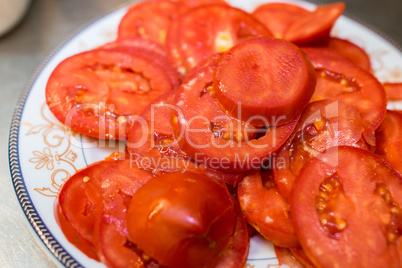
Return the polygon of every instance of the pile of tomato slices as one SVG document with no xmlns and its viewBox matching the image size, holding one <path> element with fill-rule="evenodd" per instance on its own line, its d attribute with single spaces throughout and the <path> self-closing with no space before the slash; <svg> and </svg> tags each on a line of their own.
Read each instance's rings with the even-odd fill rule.
<svg viewBox="0 0 402 268">
<path fill-rule="evenodd" d="M 69 178 L 60 191 L 55 204 L 55 217 L 66 238 L 87 256 L 112 267 L 242 267 L 246 264 L 251 235 L 260 235 L 273 243 L 280 263 L 295 267 L 402 267 L 402 112 L 386 110 L 388 100 L 402 100 L 402 83 L 379 82 L 372 72 L 369 55 L 363 49 L 349 41 L 330 36 L 331 29 L 344 10 L 344 3 L 335 3 L 308 10 L 289 3 L 267 3 L 248 13 L 221 0 L 150 0 L 131 6 L 120 22 L 116 41 L 65 59 L 53 70 L 46 88 L 46 100 L 49 108 L 58 120 L 74 131 L 99 139 L 120 140 L 126 143 L 126 152 L 116 153 L 104 160 L 90 165 Z"/>
</svg>

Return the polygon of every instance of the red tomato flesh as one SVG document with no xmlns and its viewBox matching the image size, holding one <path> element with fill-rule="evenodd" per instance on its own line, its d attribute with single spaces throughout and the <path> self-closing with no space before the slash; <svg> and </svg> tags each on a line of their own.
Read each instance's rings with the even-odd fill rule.
<svg viewBox="0 0 402 268">
<path fill-rule="evenodd" d="M 106 139 L 126 139 L 126 127 L 132 116 L 139 115 L 145 107 L 158 97 L 174 88 L 172 81 L 169 76 L 158 63 L 153 63 L 148 54 L 144 57 L 140 49 L 135 55 L 122 50 L 115 50 L 99 49 L 78 54 L 68 58 L 58 65 L 51 75 L 46 88 L 46 100 L 50 109 L 57 119 L 75 131 L 89 136 Z"/>
<path fill-rule="evenodd" d="M 283 36 L 286 31 L 294 22 L 298 20 L 300 16 L 310 13 L 309 11 L 295 5 L 287 3 L 267 3 L 258 7 L 252 14 L 256 18 L 263 23 L 266 28 L 277 38 L 283 38 Z"/>
<path fill-rule="evenodd" d="M 255 228 L 262 236 L 271 241 L 276 245 L 283 247 L 295 247 L 299 245 L 290 215 L 290 206 L 288 202 L 279 195 L 273 183 L 273 180 L 262 180 L 260 170 L 254 170 L 246 174 L 246 175 L 238 185 L 238 198 L 243 211 L 246 217 L 247 222 Z"/>
<path fill-rule="evenodd" d="M 285 124 L 290 122 L 298 116 L 308 104 L 316 86 L 316 77 L 313 67 L 302 51 L 291 43 L 279 39 L 269 38 L 255 38 L 240 43 L 222 55 L 217 65 L 214 77 L 214 88 L 218 102 L 229 115 L 234 116 L 240 115 L 240 119 L 254 125 L 266 126 L 274 124 L 281 117 L 280 124 Z"/>
<path fill-rule="evenodd" d="M 178 39 L 178 46 L 186 67 L 187 71 L 192 70 L 195 66 L 204 61 L 214 54 L 226 51 L 236 44 L 248 38 L 264 36 L 271 36 L 271 33 L 257 20 L 249 14 L 242 10 L 225 5 L 219 4 L 207 5 L 195 8 L 190 10 L 179 18 L 178 33 L 181 33 Z"/>
<path fill-rule="evenodd" d="M 397 171 L 402 174 L 402 114 L 398 112 L 394 111 L 388 111 L 382 123 L 376 132 L 376 149 L 375 153 L 385 158 L 391 165 Z"/>
<path fill-rule="evenodd" d="M 291 211 L 297 235 L 304 251 L 311 261 L 318 267 L 398 267 L 402 266 L 400 257 L 402 252 L 402 208 L 402 176 L 394 170 L 380 157 L 366 150 L 350 147 L 333 147 L 326 152 L 325 156 L 315 159 L 307 165 L 296 179 L 291 198 Z"/>
<path fill-rule="evenodd" d="M 386 91 L 388 99 L 391 100 L 402 100 L 402 83 L 393 83 L 387 82 L 389 83 L 384 83 L 383 85 Z"/>
<path fill-rule="evenodd" d="M 134 195 L 130 203 L 127 216 L 127 226 L 130 239 L 150 256 L 158 260 L 160 264 L 172 267 L 214 267 L 217 263 L 221 254 L 227 247 L 235 229 L 235 213 L 229 192 L 223 187 L 207 177 L 202 175 L 175 173 L 170 173 L 151 180 L 138 190 Z"/>
<path fill-rule="evenodd" d="M 320 6 L 314 11 L 306 14 L 297 18 L 297 20 L 286 30 L 284 34 L 283 39 L 290 41 L 298 45 L 319 44 L 325 44 L 329 39 L 329 35 L 332 28 L 336 21 L 342 14 L 346 5 L 342 2 L 336 3 Z"/>
</svg>

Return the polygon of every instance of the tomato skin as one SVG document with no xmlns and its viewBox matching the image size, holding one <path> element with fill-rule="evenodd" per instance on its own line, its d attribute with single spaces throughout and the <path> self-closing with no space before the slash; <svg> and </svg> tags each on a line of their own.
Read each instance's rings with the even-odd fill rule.
<svg viewBox="0 0 402 268">
<path fill-rule="evenodd" d="M 68 58 L 59 64 L 51 75 L 46 87 L 46 101 L 49 108 L 59 121 L 80 133 L 94 137 L 108 139 L 126 139 L 126 126 L 133 116 L 139 115 L 148 104 L 158 97 L 174 88 L 172 81 L 159 64 L 150 62 L 149 55 L 143 56 L 139 53 L 134 54 L 121 50 L 98 49 L 81 53 Z M 131 104 L 135 101 L 136 105 Z"/>
<path fill-rule="evenodd" d="M 386 82 L 388 83 L 383 83 L 383 85 L 385 89 L 387 94 L 387 98 L 390 100 L 402 100 L 402 83 L 394 83 Z"/>
<path fill-rule="evenodd" d="M 151 180 L 135 193 L 129 205 L 127 217 L 127 227 L 131 241 L 138 245 L 148 255 L 158 260 L 160 264 L 173 267 L 213 267 L 219 259 L 219 253 L 225 250 L 234 232 L 235 222 L 235 214 L 232 201 L 226 188 L 205 176 L 188 173 L 170 173 Z"/>
<path fill-rule="evenodd" d="M 279 195 L 275 187 L 267 189 L 264 185 L 261 178 L 260 170 L 255 170 L 247 173 L 243 179 L 238 185 L 238 198 L 243 211 L 246 217 L 247 222 L 255 228 L 262 236 L 271 241 L 276 245 L 283 247 L 297 247 L 299 243 L 295 233 L 289 212 L 290 208 L 289 203 Z"/>
<path fill-rule="evenodd" d="M 400 204 L 402 204 L 402 176 L 395 171 L 380 157 L 368 151 L 351 147 L 336 147 L 328 150 L 324 158 L 315 159 L 306 166 L 296 180 L 292 191 L 291 202 L 291 211 L 297 234 L 303 249 L 311 261 L 318 267 L 401 267 L 401 225 Z M 325 215 L 332 215 L 336 219 L 335 223 L 330 219 L 323 221 Z M 318 203 L 327 198 L 324 208 Z M 320 206 L 325 212 L 319 212 Z M 334 180 L 337 180 L 337 184 L 333 184 Z M 333 226 L 331 230 L 328 226 Z"/>
<path fill-rule="evenodd" d="M 313 101 L 326 99 L 331 100 L 338 100 L 351 105 L 355 107 L 362 117 L 365 123 L 364 137 L 366 142 L 374 147 L 375 139 L 374 135 L 375 131 L 381 123 L 385 115 L 386 111 L 387 101 L 385 91 L 382 85 L 375 76 L 353 64 L 339 59 L 340 58 L 331 53 L 320 54 L 319 50 L 312 48 L 304 48 L 303 50 L 307 55 L 316 70 L 317 76 L 317 84 L 316 89 L 312 98 Z"/>
<path fill-rule="evenodd" d="M 276 154 L 277 164 L 280 159 L 284 165 L 278 166 L 274 166 L 273 171 L 275 184 L 278 191 L 281 196 L 288 200 L 290 196 L 291 191 L 295 179 L 306 164 L 313 159 L 316 154 L 323 153 L 330 147 L 339 146 L 351 146 L 368 149 L 363 139 L 364 123 L 360 115 L 354 107 L 339 101 L 327 101 L 319 101 L 310 103 L 303 112 L 299 121 L 292 135 Z"/>
<path fill-rule="evenodd" d="M 267 3 L 260 6 L 255 10 L 253 11 L 252 15 L 262 22 L 267 29 L 277 38 L 282 38 L 287 29 L 300 17 L 310 12 L 296 5 L 285 3 L 273 3 Z"/>
<path fill-rule="evenodd" d="M 218 102 L 227 113 L 232 116 L 241 115 L 240 119 L 258 126 L 270 125 L 279 118 L 284 118 L 280 123 L 285 124 L 290 122 L 296 118 L 308 104 L 316 86 L 316 77 L 314 69 L 310 62 L 299 48 L 292 44 L 283 40 L 272 38 L 254 38 L 243 42 L 235 46 L 221 56 L 218 62 L 214 75 L 214 89 Z M 252 120 L 257 116 L 262 117 L 267 120 L 258 119 Z"/>
<path fill-rule="evenodd" d="M 227 5 L 217 4 L 206 5 L 191 9 L 179 18 L 178 32 L 183 33 L 178 40 L 178 46 L 186 68 L 188 73 L 197 65 L 206 60 L 213 55 L 224 51 L 236 44 L 248 38 L 264 36 L 271 37 L 271 33 L 257 20 L 249 14 L 244 11 Z"/>
<path fill-rule="evenodd" d="M 291 134 L 299 118 L 294 119 L 291 123 L 284 125 L 279 125 L 275 129 L 264 132 L 262 137 L 255 139 L 250 136 L 250 140 L 246 141 L 236 142 L 234 137 L 236 132 L 243 135 L 237 131 L 240 127 L 244 132 L 244 137 L 249 135 L 248 131 L 253 129 L 246 125 L 241 121 L 228 116 L 220 108 L 214 96 L 207 92 L 207 85 L 212 85 L 213 74 L 217 59 L 213 58 L 202 66 L 190 73 L 180 87 L 176 92 L 175 103 L 178 109 L 172 115 L 172 126 L 175 137 L 179 144 L 182 150 L 198 163 L 202 164 L 209 168 L 226 172 L 241 172 L 260 167 L 263 162 L 284 143 Z M 211 124 L 232 125 L 232 130 L 229 126 L 227 132 L 232 138 L 225 139 L 212 130 Z M 200 120 L 194 120 L 200 118 Z"/>
<path fill-rule="evenodd" d="M 336 3 L 319 6 L 315 11 L 311 12 L 299 17 L 285 32 L 283 38 L 298 45 L 325 44 L 329 39 L 329 35 L 332 28 L 336 21 L 341 15 L 344 11 L 345 5 L 343 2 L 338 2 Z"/>
<path fill-rule="evenodd" d="M 398 112 L 388 110 L 382 123 L 376 132 L 376 149 L 375 153 L 381 156 L 390 163 L 391 166 L 397 171 L 402 174 L 402 135 L 402 114 Z"/>
</svg>

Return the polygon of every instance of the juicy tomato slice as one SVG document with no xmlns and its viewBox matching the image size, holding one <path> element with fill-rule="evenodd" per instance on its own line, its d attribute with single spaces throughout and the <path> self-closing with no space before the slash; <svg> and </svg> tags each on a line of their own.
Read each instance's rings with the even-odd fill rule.
<svg viewBox="0 0 402 268">
<path fill-rule="evenodd" d="M 196 162 L 204 165 L 209 168 L 229 172 L 240 172 L 249 170 L 253 168 L 259 168 L 263 162 L 269 158 L 271 154 L 281 146 L 291 134 L 297 122 L 298 118 L 288 124 L 268 129 L 263 128 L 259 129 L 254 128 L 237 119 L 228 116 L 220 108 L 213 94 L 212 82 L 214 69 L 216 65 L 217 58 L 215 57 L 205 65 L 189 74 L 176 93 L 175 102 L 177 108 L 172 115 L 172 125 L 175 137 L 183 151 L 187 153 Z M 257 134 L 261 134 L 260 138 Z"/>
<path fill-rule="evenodd" d="M 151 51 L 157 54 L 161 57 L 166 57 L 166 52 L 164 46 L 159 43 L 153 41 L 148 39 L 144 39 L 139 37 L 130 37 L 126 38 L 121 38 L 114 41 L 103 45 L 99 48 L 106 49 L 111 49 L 124 47 L 127 48 L 137 48 Z"/>
<path fill-rule="evenodd" d="M 102 210 L 94 230 L 95 237 L 94 242 L 102 261 L 112 267 L 126 267 L 132 265 L 128 267 L 143 267 L 144 261 L 143 257 L 133 244 L 129 241 L 126 223 L 126 211 L 131 198 L 135 192 L 154 176 L 150 173 L 140 169 L 128 159 L 120 161 L 116 161 L 101 173 L 102 187 Z"/>
<path fill-rule="evenodd" d="M 314 11 L 306 14 L 297 18 L 297 19 L 285 32 L 283 38 L 294 43 L 298 45 L 317 44 L 325 43 L 328 41 L 330 32 L 337 19 L 341 16 L 344 10 L 345 6 L 343 2 L 336 3 L 320 6 Z"/>
<path fill-rule="evenodd" d="M 201 6 L 190 10 L 179 18 L 178 33 L 181 33 L 178 39 L 178 46 L 185 65 L 188 71 L 192 70 L 196 65 L 204 61 L 214 54 L 226 51 L 234 45 L 248 38 L 264 36 L 271 36 L 271 33 L 257 20 L 249 14 L 239 9 L 231 7 L 227 5 L 217 4 Z"/>
<path fill-rule="evenodd" d="M 173 267 L 213 267 L 218 263 L 220 255 L 226 250 L 234 233 L 236 223 L 235 212 L 232 200 L 226 187 L 219 184 L 204 175 L 199 175 L 188 173 L 169 173 L 152 179 L 144 185 L 134 194 L 129 206 L 127 214 L 127 226 L 130 239 L 147 254 L 157 260 L 162 265 Z"/>
<path fill-rule="evenodd" d="M 402 118 L 402 114 L 398 112 L 394 111 L 388 111 L 382 123 L 376 132 L 376 149 L 375 153 L 382 156 L 388 161 L 395 170 L 402 174 Z"/>
<path fill-rule="evenodd" d="M 309 11 L 305 9 L 295 5 L 287 3 L 267 3 L 260 6 L 255 10 L 253 11 L 252 15 L 265 25 L 265 27 L 277 38 L 282 38 L 287 29 L 296 21 L 297 21 L 299 17 L 310 13 Z"/>
<path fill-rule="evenodd" d="M 341 60 L 337 60 L 330 53 L 322 54 L 313 48 L 305 48 L 304 51 L 312 62 L 317 74 L 317 85 L 312 100 L 324 100 L 322 99 L 338 100 L 354 106 L 360 114 L 365 123 L 364 138 L 368 144 L 375 146 L 375 139 L 374 135 L 375 131 L 381 123 L 385 115 L 387 102 L 385 91 L 381 83 L 370 73 L 360 68 L 355 65 Z"/>
<path fill-rule="evenodd" d="M 67 220 L 63 214 L 57 199 L 54 208 L 54 213 L 56 221 L 66 238 L 71 243 L 82 252 L 90 258 L 97 260 L 99 260 L 94 244 L 90 241 L 85 238 L 77 232 Z"/>
<path fill-rule="evenodd" d="M 285 124 L 290 122 L 298 116 L 308 104 L 316 86 L 316 77 L 314 69 L 310 62 L 300 49 L 287 41 L 273 38 L 254 38 L 243 42 L 235 46 L 221 56 L 216 68 L 213 81 L 216 98 L 221 106 L 229 115 L 234 116 L 240 115 L 240 119 L 256 126 L 268 126 L 278 124 Z"/>
<path fill-rule="evenodd" d="M 239 204 L 236 198 L 232 196 L 232 200 L 234 204 L 236 219 L 234 235 L 230 239 L 230 240 L 226 249 L 222 254 L 215 268 L 225 268 L 229 267 L 234 268 L 242 268 L 245 266 L 249 252 L 250 240 L 248 225 L 242 212 Z"/>
<path fill-rule="evenodd" d="M 318 157 L 308 164 L 296 179 L 291 198 L 291 211 L 297 234 L 303 249 L 311 261 L 318 267 L 401 267 L 402 217 L 402 176 L 388 165 L 389 164 L 380 157 L 366 150 L 350 147 L 333 147 L 326 152 L 325 157 Z"/>
<path fill-rule="evenodd" d="M 370 59 L 368 55 L 365 51 L 365 50 L 353 43 L 347 40 L 338 38 L 330 38 L 328 43 L 327 46 L 329 49 L 334 51 L 342 55 L 351 61 L 358 66 L 368 71 L 372 70 L 371 69 L 371 64 Z"/>
<path fill-rule="evenodd" d="M 218 171 L 206 168 L 205 166 L 196 164 L 180 147 L 174 136 L 170 120 L 172 109 L 176 109 L 173 107 L 175 92 L 170 92 L 160 98 L 152 104 L 141 114 L 141 118 L 145 119 L 145 125 L 137 121 L 131 126 L 129 131 L 127 149 L 130 155 L 130 159 L 143 169 L 148 170 L 157 175 L 173 172 L 182 172 L 187 171 L 199 174 L 204 174 L 212 178 L 223 180 L 228 184 L 235 186 L 240 179 L 244 176 L 244 173 L 230 173 Z"/>
<path fill-rule="evenodd" d="M 310 103 L 302 114 L 293 134 L 277 153 L 275 157 L 274 174 L 274 179 L 278 192 L 288 200 L 296 177 L 307 163 L 317 155 L 322 153 L 330 147 L 339 146 L 352 146 L 367 149 L 363 139 L 364 123 L 360 115 L 353 106 L 337 101 L 325 101 L 321 101 Z"/>
<path fill-rule="evenodd" d="M 295 257 L 290 250 L 291 249 L 281 247 L 274 245 L 274 249 L 280 265 L 287 265 L 288 267 L 297 268 L 305 268 Z"/>
<path fill-rule="evenodd" d="M 46 100 L 50 109 L 57 119 L 77 132 L 94 137 L 108 139 L 125 139 L 126 133 L 126 126 L 133 116 L 139 115 L 146 106 L 158 97 L 174 88 L 170 78 L 159 64 L 151 62 L 150 54 L 142 55 L 143 50 L 139 50 L 136 54 L 121 50 L 97 49 L 72 56 L 59 64 L 50 76 L 46 89 Z"/>
<path fill-rule="evenodd" d="M 246 217 L 247 222 L 255 228 L 262 236 L 271 241 L 276 245 L 283 247 L 295 247 L 299 245 L 298 239 L 295 232 L 290 215 L 290 205 L 286 200 L 279 195 L 274 185 L 272 177 L 262 179 L 261 170 L 254 170 L 246 174 L 246 175 L 238 185 L 238 198 L 243 211 Z M 269 175 L 264 174 L 264 177 L 269 177 Z M 272 171 L 263 171 L 267 173 Z"/>
<path fill-rule="evenodd" d="M 383 85 L 386 91 L 388 99 L 391 100 L 402 100 L 402 83 L 393 83 L 387 82 L 389 83 L 383 83 Z"/>
<path fill-rule="evenodd" d="M 101 173 L 109 167 L 114 161 L 102 161 L 89 166 L 72 176 L 64 185 L 58 197 L 58 203 L 61 211 L 66 220 L 78 234 L 93 244 L 93 229 L 97 218 L 102 208 L 102 198 L 101 187 L 102 183 L 100 177 Z"/>
<path fill-rule="evenodd" d="M 163 45 L 165 44 L 168 26 L 173 20 L 177 19 L 178 14 L 184 9 L 184 6 L 174 1 L 166 0 L 156 0 L 152 1 L 145 1 L 132 6 L 121 20 L 118 30 L 118 38 L 139 37 L 151 40 Z"/>
</svg>

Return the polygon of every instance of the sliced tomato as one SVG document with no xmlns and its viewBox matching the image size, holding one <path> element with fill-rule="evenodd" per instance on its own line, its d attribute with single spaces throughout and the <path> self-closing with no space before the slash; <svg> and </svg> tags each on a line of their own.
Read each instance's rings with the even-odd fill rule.
<svg viewBox="0 0 402 268">
<path fill-rule="evenodd" d="M 94 137 L 108 139 L 125 139 L 126 133 L 126 126 L 133 116 L 139 115 L 145 107 L 158 97 L 174 88 L 172 81 L 160 64 L 151 62 L 150 53 L 143 56 L 141 50 L 135 54 L 120 50 L 97 49 L 72 56 L 59 64 L 50 76 L 46 89 L 46 100 L 50 109 L 57 119 L 75 131 Z"/>
<path fill-rule="evenodd" d="M 148 39 L 144 39 L 139 37 L 130 37 L 126 38 L 121 38 L 114 41 L 103 45 L 99 48 L 106 49 L 112 49 L 124 47 L 127 48 L 136 48 L 151 51 L 157 54 L 161 57 L 166 57 L 166 52 L 164 46 L 159 43 L 153 41 Z"/>
<path fill-rule="evenodd" d="M 226 51 L 234 45 L 248 38 L 264 36 L 271 36 L 271 33 L 257 20 L 249 14 L 242 10 L 225 5 L 219 4 L 207 5 L 198 7 L 190 10 L 181 16 L 179 20 L 178 33 L 181 33 L 178 39 L 178 46 L 181 55 L 184 61 L 187 71 L 191 70 L 198 64 L 204 61 L 214 54 Z"/>
<path fill-rule="evenodd" d="M 292 254 L 300 264 L 302 264 L 303 267 L 308 268 L 314 268 L 316 267 L 310 260 L 307 256 L 304 251 L 301 247 L 296 247 L 298 248 L 291 248 L 289 249 Z"/>
<path fill-rule="evenodd" d="M 172 22 L 169 27 L 168 32 L 166 39 L 166 49 L 168 58 L 170 63 L 180 76 L 181 79 L 183 80 L 187 74 L 187 70 L 184 64 L 184 61 L 180 53 L 179 42 L 178 44 L 179 34 L 179 24 L 177 19 L 176 21 Z"/>
<path fill-rule="evenodd" d="M 297 20 L 284 32 L 283 39 L 290 41 L 298 45 L 317 44 L 325 44 L 329 39 L 329 35 L 331 30 L 333 26 L 337 20 L 342 14 L 346 5 L 342 2 L 338 2 L 336 3 L 320 6 L 314 11 L 306 14 L 297 18 Z"/>
<path fill-rule="evenodd" d="M 102 182 L 100 178 L 102 172 L 108 168 L 114 161 L 102 161 L 89 166 L 72 176 L 64 185 L 58 197 L 58 203 L 61 211 L 66 220 L 78 234 L 91 243 L 93 243 L 93 229 L 97 218 L 102 208 Z"/>
<path fill-rule="evenodd" d="M 401 267 L 402 239 L 402 207 L 402 176 L 394 170 L 380 157 L 366 150 L 350 147 L 333 147 L 326 152 L 325 157 L 318 157 L 308 164 L 296 179 L 291 198 L 291 211 L 297 234 L 303 249 L 311 261 L 318 267 Z"/>
<path fill-rule="evenodd" d="M 93 243 L 85 238 L 76 231 L 65 217 L 61 210 L 61 209 L 57 199 L 54 206 L 54 215 L 57 223 L 61 229 L 67 240 L 87 256 L 98 261 L 99 261 L 99 256 L 98 258 L 97 252 Z"/>
<path fill-rule="evenodd" d="M 288 3 L 267 3 L 260 6 L 255 10 L 253 11 L 252 15 L 262 22 L 267 29 L 277 38 L 282 38 L 287 29 L 296 21 L 302 16 L 310 13 L 309 11 L 296 5 Z"/>
<path fill-rule="evenodd" d="M 282 265 L 287 265 L 288 267 L 297 268 L 305 268 L 295 257 L 290 250 L 291 249 L 280 247 L 275 245 L 274 247 L 275 253 L 279 261 L 279 264 Z"/>
<path fill-rule="evenodd" d="M 383 83 L 383 85 L 386 91 L 388 99 L 391 100 L 402 100 L 402 83 L 394 83 L 386 82 L 388 83 Z"/>
<path fill-rule="evenodd" d="M 265 177 L 263 181 L 260 170 L 255 170 L 247 173 L 246 175 L 238 185 L 238 190 L 237 190 L 239 202 L 246 217 L 247 222 L 255 228 L 262 236 L 271 241 L 276 245 L 283 247 L 295 247 L 299 245 L 298 239 L 293 226 L 290 214 L 290 206 L 288 202 L 278 194 L 273 182 L 272 178 L 266 179 Z M 266 177 L 269 175 L 263 175 Z"/>
<path fill-rule="evenodd" d="M 213 267 L 218 263 L 220 255 L 224 252 L 234 234 L 236 221 L 233 203 L 226 187 L 219 184 L 205 176 L 186 173 L 170 173 L 152 179 L 138 190 L 132 197 L 127 214 L 127 226 L 130 239 L 147 254 L 157 260 L 160 264 L 172 267 Z"/>
<path fill-rule="evenodd" d="M 120 22 L 118 30 L 118 38 L 137 37 L 154 41 L 160 44 L 164 45 L 166 40 L 167 30 L 171 21 L 177 19 L 177 17 L 185 7 L 177 2 L 169 0 L 154 0 L 152 1 L 145 1 L 132 6 L 127 12 Z"/>
<path fill-rule="evenodd" d="M 287 41 L 273 38 L 254 38 L 243 42 L 235 46 L 221 56 L 215 71 L 213 85 L 217 100 L 224 110 L 230 115 L 236 117 L 253 125 L 260 126 L 267 126 L 287 124 L 299 116 L 310 100 L 316 85 L 316 77 L 313 66 L 300 49 Z"/>
<path fill-rule="evenodd" d="M 170 92 L 159 99 L 152 104 L 142 113 L 141 118 L 145 119 L 146 125 L 136 122 L 131 126 L 129 131 L 127 149 L 130 154 L 130 159 L 142 168 L 150 171 L 154 174 L 160 175 L 165 173 L 176 172 L 182 172 L 186 171 L 199 174 L 204 174 L 212 178 L 223 180 L 228 184 L 235 186 L 240 179 L 244 176 L 244 173 L 232 173 L 222 172 L 206 168 L 204 165 L 195 163 L 180 147 L 175 139 L 170 121 L 172 109 L 174 109 L 173 103 L 175 92 Z"/>
<path fill-rule="evenodd" d="M 309 104 L 303 113 L 293 135 L 289 139 L 280 149 L 275 156 L 274 175 L 275 184 L 279 193 L 285 198 L 289 198 L 294 181 L 296 177 L 307 163 L 317 155 L 334 146 L 352 146 L 367 149 L 363 137 L 364 123 L 360 115 L 353 106 L 337 101 L 330 101 L 320 101 Z"/>
<path fill-rule="evenodd" d="M 364 139 L 371 145 L 375 145 L 375 140 L 374 133 L 382 121 L 385 115 L 387 102 L 385 91 L 380 82 L 370 73 L 360 68 L 355 65 L 341 60 L 337 60 L 329 54 L 321 54 L 313 48 L 303 49 L 316 69 L 317 77 L 317 86 L 314 94 L 312 100 L 321 100 L 325 99 L 334 100 L 339 100 L 355 107 L 360 114 L 365 123 Z"/>
<path fill-rule="evenodd" d="M 382 123 L 376 132 L 376 149 L 375 153 L 385 158 L 391 165 L 397 171 L 402 174 L 402 118 L 402 114 L 398 112 L 394 111 L 388 111 Z"/>
<path fill-rule="evenodd" d="M 175 137 L 179 144 L 182 150 L 198 163 L 205 165 L 209 168 L 229 172 L 240 172 L 260 167 L 262 163 L 270 157 L 272 153 L 278 149 L 286 140 L 290 135 L 296 125 L 298 118 L 288 124 L 268 129 L 257 129 L 238 120 L 228 116 L 221 110 L 212 92 L 212 86 L 213 74 L 217 59 L 215 58 L 204 66 L 189 74 L 176 93 L 175 102 L 177 108 L 172 115 L 172 125 Z"/>
</svg>

